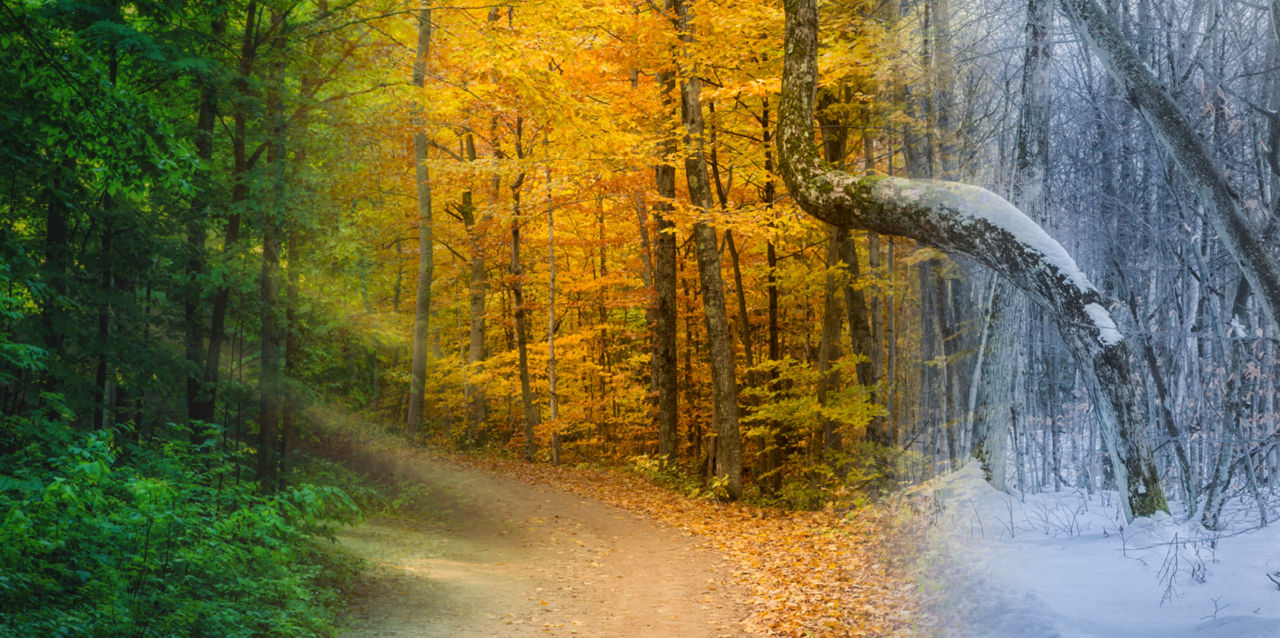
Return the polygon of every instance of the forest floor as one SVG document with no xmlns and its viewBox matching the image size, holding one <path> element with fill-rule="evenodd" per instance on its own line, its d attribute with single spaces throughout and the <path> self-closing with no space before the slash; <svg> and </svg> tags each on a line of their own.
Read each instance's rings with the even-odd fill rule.
<svg viewBox="0 0 1280 638">
<path fill-rule="evenodd" d="M 1224 510 L 1222 531 L 1206 531 L 1196 520 L 1186 521 L 1175 503 L 1174 516 L 1162 514 L 1124 524 L 1115 492 L 1085 492 L 1073 489 L 1035 494 L 1004 494 L 989 487 L 974 463 L 926 485 L 920 491 L 935 495 L 935 523 L 921 563 L 928 566 L 926 615 L 939 621 L 945 635 L 1020 638 L 1025 637 L 1188 638 L 1227 636 L 1234 638 L 1273 638 L 1280 635 L 1280 591 L 1267 574 L 1280 574 L 1280 525 L 1259 526 L 1251 500 L 1234 498 Z"/>
<path fill-rule="evenodd" d="M 320 441 L 312 451 L 388 482 L 419 505 L 338 533 L 342 547 L 371 566 L 349 599 L 344 636 L 589 636 L 906 635 L 916 614 L 915 583 L 907 571 L 911 552 L 891 544 L 888 516 L 843 517 L 827 512 L 791 513 L 685 497 L 628 472 L 558 467 L 447 454 L 411 448 L 354 416 L 319 417 Z"/>
</svg>

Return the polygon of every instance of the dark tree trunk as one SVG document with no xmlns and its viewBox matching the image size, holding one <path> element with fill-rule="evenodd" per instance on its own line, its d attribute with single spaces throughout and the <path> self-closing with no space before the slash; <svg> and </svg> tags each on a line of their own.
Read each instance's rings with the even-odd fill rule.
<svg viewBox="0 0 1280 638">
<path fill-rule="evenodd" d="M 187 258 L 186 269 L 188 280 L 183 301 L 184 337 L 185 356 L 190 368 L 186 385 L 186 399 L 188 418 L 195 418 L 203 379 L 205 357 L 200 317 L 202 289 L 200 278 L 204 271 L 206 234 L 203 219 L 208 213 L 212 187 L 211 180 L 214 130 L 217 114 L 217 88 L 207 81 L 201 85 L 198 104 L 197 126 L 195 138 L 196 154 L 200 164 L 190 217 L 187 222 Z M 212 38 L 219 41 L 226 24 L 218 18 L 212 25 Z"/>
<path fill-rule="evenodd" d="M 472 190 L 463 191 L 460 212 L 465 226 L 470 254 L 469 265 L 469 296 L 468 363 L 472 374 L 477 373 L 487 356 L 485 346 L 488 282 L 482 238 L 484 217 L 477 220 Z M 468 445 L 474 442 L 478 431 L 487 418 L 487 401 L 483 387 L 470 383 L 465 391 L 468 401 L 467 429 L 465 437 Z M 464 140 L 464 150 L 467 161 L 476 161 L 476 151 L 473 137 L 469 133 Z"/>
<path fill-rule="evenodd" d="M 654 168 L 658 200 L 654 206 L 653 218 L 655 223 L 653 287 L 655 291 L 653 335 L 652 374 L 655 383 L 656 401 L 655 419 L 658 433 L 658 452 L 662 463 L 669 466 L 677 461 L 678 447 L 677 316 L 677 246 L 674 223 L 669 220 L 676 194 L 674 166 L 668 162 L 672 160 L 677 150 L 677 140 L 668 133 L 660 146 L 661 161 Z M 657 80 L 661 93 L 664 114 L 675 114 L 675 87 L 674 72 L 667 70 L 658 73 Z"/>
<path fill-rule="evenodd" d="M 817 389 L 817 402 L 824 407 L 829 406 L 831 394 L 840 387 L 840 375 L 832 369 L 834 362 L 841 356 L 839 347 L 842 318 L 840 302 L 842 295 L 833 270 L 839 266 L 841 235 L 837 228 L 829 226 L 825 261 L 828 271 L 824 282 L 823 309 L 817 366 L 819 377 Z M 816 433 L 816 441 L 813 447 L 814 456 L 820 458 L 842 447 L 833 421 L 823 418 L 820 432 Z"/>
<path fill-rule="evenodd" d="M 525 460 L 533 460 L 536 451 L 535 428 L 540 419 L 533 397 L 527 356 L 528 344 L 527 312 L 523 290 L 523 272 L 520 254 L 520 227 L 521 223 L 520 192 L 525 176 L 522 171 L 511 184 L 513 215 L 510 228 L 510 240 L 511 255 L 510 270 L 512 277 L 511 287 L 513 298 L 516 345 L 518 352 L 518 361 L 525 442 L 524 447 Z M 520 120 L 517 120 L 517 141 L 516 150 L 518 158 L 523 156 L 519 141 Z"/>
<path fill-rule="evenodd" d="M 211 309 L 209 337 L 200 393 L 191 414 L 191 419 L 209 422 L 214 421 L 222 350 L 224 345 L 230 290 L 225 284 L 216 289 Z M 244 104 L 237 104 L 233 118 L 232 147 L 232 192 L 228 218 L 224 239 L 224 253 L 231 254 L 238 247 L 241 222 L 240 209 L 249 196 L 249 171 L 251 163 L 246 151 L 248 107 Z M 242 39 L 236 87 L 242 101 L 253 96 L 249 78 L 255 66 L 259 43 L 256 26 L 259 18 L 257 0 L 250 0 L 246 8 L 245 32 Z"/>
</svg>

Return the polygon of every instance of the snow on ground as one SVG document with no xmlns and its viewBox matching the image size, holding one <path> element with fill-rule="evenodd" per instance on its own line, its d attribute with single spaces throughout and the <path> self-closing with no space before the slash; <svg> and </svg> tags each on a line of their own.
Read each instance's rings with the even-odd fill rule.
<svg viewBox="0 0 1280 638">
<path fill-rule="evenodd" d="M 1163 514 L 1124 525 L 1115 494 L 1064 490 L 1058 493 L 1007 495 L 988 487 L 975 463 L 930 483 L 921 490 L 935 497 L 938 529 L 920 585 L 935 602 L 931 609 L 937 626 L 926 632 L 949 636 L 1022 637 L 1189 637 L 1280 638 L 1280 589 L 1265 576 L 1280 571 L 1280 523 L 1261 528 L 1241 514 L 1220 533 Z M 1249 510 L 1242 502 L 1237 511 Z"/>
</svg>

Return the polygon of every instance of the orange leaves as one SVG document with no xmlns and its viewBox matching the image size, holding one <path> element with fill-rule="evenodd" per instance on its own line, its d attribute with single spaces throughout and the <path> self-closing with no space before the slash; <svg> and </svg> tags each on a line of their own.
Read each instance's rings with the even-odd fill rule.
<svg viewBox="0 0 1280 638">
<path fill-rule="evenodd" d="M 912 548 L 896 545 L 889 515 L 870 507 L 843 518 L 831 512 L 791 512 L 689 498 L 649 483 L 635 475 L 621 472 L 535 465 L 485 458 L 464 458 L 467 463 L 484 466 L 527 481 L 549 483 L 667 523 L 702 538 L 708 547 L 723 553 L 736 564 L 735 574 L 738 581 L 751 589 L 754 615 L 745 622 L 751 630 L 767 636 L 882 636 L 909 635 L 917 604 L 914 582 L 905 568 Z"/>
</svg>

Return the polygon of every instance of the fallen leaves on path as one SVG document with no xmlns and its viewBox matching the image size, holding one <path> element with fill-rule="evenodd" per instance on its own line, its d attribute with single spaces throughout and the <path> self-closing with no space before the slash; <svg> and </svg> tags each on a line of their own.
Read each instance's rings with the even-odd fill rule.
<svg viewBox="0 0 1280 638">
<path fill-rule="evenodd" d="M 908 635 L 918 606 L 914 581 L 909 572 L 912 551 L 905 538 L 915 536 L 886 508 L 869 508 L 844 517 L 828 512 L 793 512 L 690 498 L 623 471 L 530 464 L 487 457 L 455 456 L 456 461 L 530 482 L 550 484 L 671 525 L 703 539 L 705 546 L 720 551 L 736 564 L 736 577 L 751 589 L 755 617 L 746 621 L 751 631 L 770 636 L 883 636 Z"/>
</svg>

